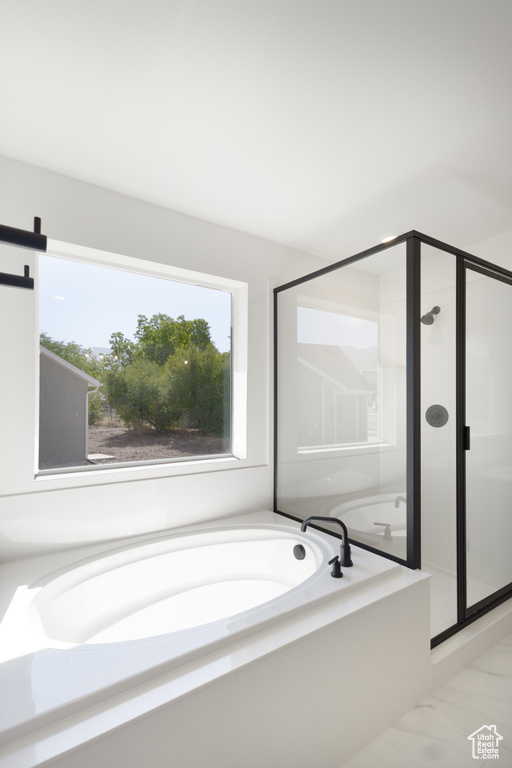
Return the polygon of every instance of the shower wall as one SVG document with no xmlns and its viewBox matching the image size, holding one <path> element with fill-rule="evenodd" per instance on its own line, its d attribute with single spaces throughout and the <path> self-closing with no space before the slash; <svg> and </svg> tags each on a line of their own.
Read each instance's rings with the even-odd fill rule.
<svg viewBox="0 0 512 768">
<path fill-rule="evenodd" d="M 441 309 L 431 325 L 421 324 L 421 519 L 422 567 L 432 573 L 432 616 L 433 634 L 437 634 L 457 622 L 457 584 L 456 580 L 457 560 L 457 472 L 456 353 L 456 256 L 422 243 L 421 258 L 421 316 L 436 306 Z M 433 406 L 441 406 L 447 410 L 448 420 L 443 426 L 429 424 L 426 418 L 427 410 Z M 439 603 L 442 599 L 442 611 Z"/>
<path fill-rule="evenodd" d="M 456 451 L 456 258 L 424 244 L 422 249 L 421 270 L 421 309 L 422 315 L 434 306 L 439 306 L 441 311 L 435 317 L 433 325 L 421 325 L 421 343 L 422 485 L 422 559 L 451 571 L 455 568 Z M 427 408 L 438 404 L 447 409 L 449 421 L 443 426 L 432 426 L 426 421 Z"/>
</svg>

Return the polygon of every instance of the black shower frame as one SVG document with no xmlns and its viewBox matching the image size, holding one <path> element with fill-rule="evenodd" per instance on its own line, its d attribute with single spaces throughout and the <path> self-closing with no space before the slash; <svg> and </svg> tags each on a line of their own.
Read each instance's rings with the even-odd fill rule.
<svg viewBox="0 0 512 768">
<path fill-rule="evenodd" d="M 274 288 L 274 468 L 273 509 L 276 514 L 301 522 L 300 518 L 279 510 L 277 497 L 278 467 L 278 299 L 279 293 L 404 243 L 406 244 L 406 426 L 407 442 L 406 489 L 408 501 L 407 508 L 407 550 L 405 559 L 388 554 L 355 540 L 349 540 L 360 547 L 414 569 L 421 568 L 421 344 L 420 325 L 416 320 L 420 318 L 421 280 L 421 245 L 425 244 L 455 256 L 457 273 L 456 284 L 457 319 L 456 324 L 456 408 L 457 510 L 457 623 L 433 638 L 431 644 L 435 646 L 512 596 L 512 583 L 467 609 L 466 578 L 466 522 L 465 518 L 466 488 L 465 453 L 469 448 L 469 430 L 465 423 L 465 395 L 466 389 L 465 360 L 465 269 L 470 268 L 512 284 L 512 273 L 490 262 L 415 230 L 411 230 L 391 240 Z M 339 538 L 339 534 L 318 526 L 313 526 Z"/>
</svg>

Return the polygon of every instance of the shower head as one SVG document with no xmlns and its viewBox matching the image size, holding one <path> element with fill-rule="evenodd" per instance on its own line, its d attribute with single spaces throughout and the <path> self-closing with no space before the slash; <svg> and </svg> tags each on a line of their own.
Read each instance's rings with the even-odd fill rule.
<svg viewBox="0 0 512 768">
<path fill-rule="evenodd" d="M 434 306 L 431 310 L 420 318 L 420 319 L 423 324 L 430 325 L 434 323 L 434 315 L 437 315 L 441 311 L 439 306 Z"/>
</svg>

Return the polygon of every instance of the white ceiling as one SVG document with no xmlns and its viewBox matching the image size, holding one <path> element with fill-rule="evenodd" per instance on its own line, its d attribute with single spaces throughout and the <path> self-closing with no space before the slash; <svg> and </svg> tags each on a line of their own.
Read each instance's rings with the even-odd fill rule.
<svg viewBox="0 0 512 768">
<path fill-rule="evenodd" d="M 0 153 L 135 197 L 331 258 L 342 258 L 377 243 L 385 233 L 416 229 L 461 247 L 512 229 L 512 1 L 506 0 L 47 0 L 0 0 Z"/>
</svg>

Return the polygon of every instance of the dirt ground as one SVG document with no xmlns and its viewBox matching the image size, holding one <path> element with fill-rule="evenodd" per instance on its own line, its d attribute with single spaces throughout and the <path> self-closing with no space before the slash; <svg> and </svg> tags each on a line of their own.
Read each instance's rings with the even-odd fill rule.
<svg viewBox="0 0 512 768">
<path fill-rule="evenodd" d="M 163 432 L 150 431 L 144 432 L 139 432 L 122 427 L 90 426 L 88 432 L 88 455 L 104 454 L 111 458 L 101 459 L 93 459 L 94 463 L 105 464 L 116 462 L 141 461 L 171 458 L 217 454 L 226 452 L 222 438 L 204 436 L 193 430 L 175 430 Z"/>
</svg>

